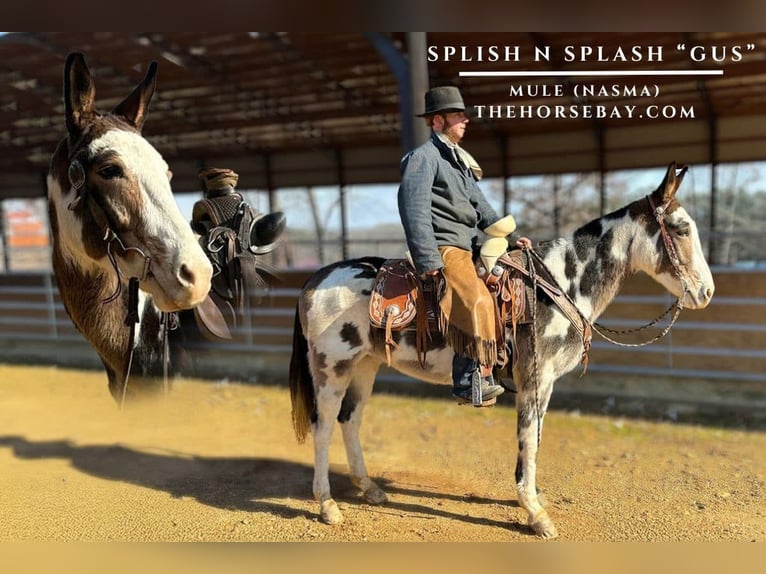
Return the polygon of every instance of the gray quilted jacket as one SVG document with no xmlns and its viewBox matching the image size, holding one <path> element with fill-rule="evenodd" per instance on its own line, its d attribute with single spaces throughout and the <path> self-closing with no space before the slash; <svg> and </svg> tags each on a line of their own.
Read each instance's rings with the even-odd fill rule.
<svg viewBox="0 0 766 574">
<path fill-rule="evenodd" d="M 402 178 L 398 193 L 398 205 L 408 247 L 419 274 L 444 267 L 438 248 L 442 246 L 454 246 L 469 250 L 477 229 L 483 230 L 500 218 L 487 201 L 478 185 L 472 171 L 459 161 L 455 151 L 432 133 L 430 140 L 409 153 L 401 161 Z"/>
</svg>

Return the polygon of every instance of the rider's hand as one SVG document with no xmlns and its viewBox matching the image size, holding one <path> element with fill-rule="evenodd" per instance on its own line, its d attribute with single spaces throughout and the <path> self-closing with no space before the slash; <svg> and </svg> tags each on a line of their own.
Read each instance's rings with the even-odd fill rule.
<svg viewBox="0 0 766 574">
<path fill-rule="evenodd" d="M 532 247 L 532 243 L 530 239 L 526 237 L 522 236 L 516 242 L 516 246 L 523 249 L 529 249 Z"/>
</svg>

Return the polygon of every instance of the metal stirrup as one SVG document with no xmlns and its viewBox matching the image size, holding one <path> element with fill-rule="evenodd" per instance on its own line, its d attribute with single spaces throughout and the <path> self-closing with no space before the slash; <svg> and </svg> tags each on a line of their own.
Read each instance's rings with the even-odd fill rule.
<svg viewBox="0 0 766 574">
<path fill-rule="evenodd" d="M 482 389 L 482 381 L 483 381 L 480 370 L 480 366 L 478 369 L 473 372 L 471 377 L 472 395 L 472 403 L 474 407 L 478 407 L 482 406 L 483 402 Z"/>
</svg>

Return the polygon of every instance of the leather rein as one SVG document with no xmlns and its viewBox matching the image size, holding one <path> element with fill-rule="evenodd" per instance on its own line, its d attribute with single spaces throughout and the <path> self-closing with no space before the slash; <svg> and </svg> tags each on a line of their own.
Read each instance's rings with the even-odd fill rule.
<svg viewBox="0 0 766 574">
<path fill-rule="evenodd" d="M 623 330 L 617 330 L 611 329 L 597 322 L 590 322 L 584 315 L 565 291 L 561 290 L 562 294 L 576 310 L 583 322 L 589 325 L 601 336 L 606 340 L 616 345 L 626 347 L 642 347 L 653 343 L 665 336 L 674 325 L 683 307 L 682 300 L 690 291 L 688 281 L 682 268 L 683 267 L 675 247 L 665 224 L 665 214 L 670 201 L 657 207 L 649 194 L 645 197 L 658 224 L 664 247 L 675 273 L 682 285 L 682 292 L 670 306 L 653 320 L 639 327 Z M 622 335 L 638 332 L 654 326 L 671 312 L 673 310 L 673 315 L 668 323 L 659 334 L 648 340 L 637 343 L 626 343 L 618 341 L 609 336 L 605 332 Z M 553 277 L 547 269 L 541 258 L 535 251 L 531 249 L 527 251 L 548 271 L 549 276 Z"/>
<path fill-rule="evenodd" d="M 123 253 L 134 252 L 144 259 L 140 276 L 133 275 L 128 278 L 128 296 L 127 311 L 124 324 L 130 328 L 127 355 L 122 375 L 122 390 L 120 402 L 120 408 L 124 407 L 135 347 L 136 326 L 140 321 L 138 309 L 138 298 L 139 282 L 147 278 L 151 269 L 152 257 L 139 248 L 125 245 L 118 235 L 112 228 L 102 207 L 87 192 L 85 172 L 81 163 L 77 158 L 71 159 L 74 153 L 70 157 L 68 176 L 71 187 L 77 194 L 67 207 L 69 211 L 74 211 L 83 201 L 99 227 L 104 230 L 103 239 L 106 243 L 107 257 L 115 273 L 117 281 L 114 293 L 102 300 L 102 306 L 111 303 L 118 299 L 122 292 L 124 276 L 114 252 L 115 243 Z M 161 312 L 163 380 L 164 392 L 168 391 L 169 348 L 168 331 L 177 327 L 176 317 L 174 313 Z"/>
<path fill-rule="evenodd" d="M 675 273 L 682 285 L 682 293 L 667 309 L 652 321 L 635 329 L 621 330 L 610 329 L 598 323 L 593 323 L 594 330 L 606 340 L 619 346 L 630 347 L 640 347 L 649 345 L 664 337 L 670 330 L 678 318 L 683 305 L 682 301 L 690 291 L 688 282 L 675 246 L 665 224 L 665 215 L 669 201 L 661 206 L 656 206 L 650 194 L 645 197 L 658 224 L 664 247 Z M 673 310 L 673 315 L 668 323 L 659 334 L 649 340 L 639 343 L 625 343 L 617 341 L 606 335 L 604 330 L 614 334 L 628 334 L 641 331 L 654 326 L 671 312 Z"/>
</svg>

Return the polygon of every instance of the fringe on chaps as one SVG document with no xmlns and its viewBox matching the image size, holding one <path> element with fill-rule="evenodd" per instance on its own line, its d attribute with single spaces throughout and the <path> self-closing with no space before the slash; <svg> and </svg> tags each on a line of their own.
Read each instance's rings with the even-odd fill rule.
<svg viewBox="0 0 766 574">
<path fill-rule="evenodd" d="M 444 264 L 443 272 L 446 283 L 446 289 L 440 301 L 440 309 L 439 328 L 456 353 L 470 358 L 485 366 L 493 366 L 497 360 L 496 321 L 495 305 L 491 295 L 486 286 L 476 274 L 471 252 L 457 247 L 445 246 L 439 248 Z"/>
</svg>

